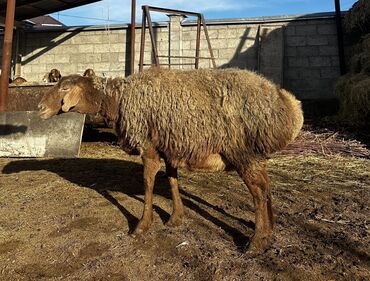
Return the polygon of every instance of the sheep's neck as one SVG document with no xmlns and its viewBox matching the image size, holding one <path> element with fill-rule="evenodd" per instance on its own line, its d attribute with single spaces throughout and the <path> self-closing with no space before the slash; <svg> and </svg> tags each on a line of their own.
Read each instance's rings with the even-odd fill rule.
<svg viewBox="0 0 370 281">
<path fill-rule="evenodd" d="M 118 114 L 119 102 L 113 97 L 107 95 L 103 95 L 103 97 L 100 110 L 100 114 L 106 121 L 110 126 L 113 126 L 116 122 L 118 118 Z"/>
</svg>

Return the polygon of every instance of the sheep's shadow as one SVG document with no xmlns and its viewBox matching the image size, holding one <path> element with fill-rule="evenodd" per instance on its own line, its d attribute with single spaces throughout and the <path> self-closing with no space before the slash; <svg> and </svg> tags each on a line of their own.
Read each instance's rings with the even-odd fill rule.
<svg viewBox="0 0 370 281">
<path fill-rule="evenodd" d="M 144 194 L 143 181 L 143 168 L 141 164 L 129 161 L 116 159 L 107 159 L 81 158 L 79 159 L 57 159 L 35 160 L 18 160 L 10 162 L 3 168 L 2 173 L 9 174 L 25 171 L 32 171 L 45 170 L 57 174 L 67 180 L 81 187 L 93 189 L 118 208 L 125 217 L 128 223 L 129 232 L 132 232 L 139 219 L 135 216 L 118 201 L 110 192 L 121 192 L 143 204 L 143 200 L 140 196 Z M 224 217 L 235 221 L 243 225 L 248 228 L 254 229 L 254 223 L 231 215 L 221 208 L 185 191 L 181 190 L 182 198 L 185 207 L 190 209 L 222 229 L 231 236 L 235 244 L 238 248 L 242 248 L 250 240 L 241 231 L 213 215 L 204 208 L 205 207 L 212 209 Z M 171 200 L 171 196 L 170 187 L 164 172 L 161 172 L 157 175 L 154 193 L 167 199 Z M 160 217 L 164 224 L 169 220 L 170 216 L 167 212 L 157 205 L 154 205 L 154 210 Z"/>
</svg>

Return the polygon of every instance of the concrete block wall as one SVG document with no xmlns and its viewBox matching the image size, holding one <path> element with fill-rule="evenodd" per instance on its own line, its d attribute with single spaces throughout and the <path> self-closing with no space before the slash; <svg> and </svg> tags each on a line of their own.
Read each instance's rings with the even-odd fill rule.
<svg viewBox="0 0 370 281">
<path fill-rule="evenodd" d="M 312 16 L 278 17 L 246 19 L 221 20 L 207 21 L 208 32 L 217 66 L 222 68 L 235 67 L 264 72 L 261 68 L 261 60 L 265 66 L 270 59 L 274 69 L 267 69 L 267 74 L 281 70 L 281 84 L 302 99 L 329 99 L 334 97 L 333 89 L 334 82 L 339 75 L 339 62 L 334 14 L 321 14 Z M 63 31 L 34 31 L 26 32 L 23 38 L 22 63 L 22 76 L 31 81 L 41 81 L 43 74 L 53 68 L 58 68 L 63 75 L 75 73 L 83 73 L 86 68 L 93 68 L 99 75 L 114 76 L 123 76 L 128 74 L 129 64 L 129 27 L 125 25 L 113 25 L 108 28 L 98 26 L 94 27 L 74 28 Z M 154 30 L 155 40 L 159 55 L 164 56 L 172 55 L 189 56 L 195 56 L 196 22 L 174 17 L 168 22 L 155 23 Z M 146 32 L 144 63 L 149 64 L 153 61 L 149 32 Z M 141 30 L 139 26 L 136 30 L 136 48 L 135 67 L 138 72 Z M 200 57 L 210 57 L 207 43 L 203 31 L 201 36 Z M 200 62 L 200 67 L 205 68 L 212 67 L 211 61 L 203 58 Z M 193 63 L 195 59 L 187 59 L 172 59 L 171 62 Z M 265 46 L 266 42 L 271 44 L 267 51 L 261 52 L 261 48 Z M 161 63 L 168 63 L 169 58 L 160 58 Z M 195 66 L 185 65 L 180 68 L 192 68 Z M 269 30 L 268 34 L 263 34 L 265 29 Z M 276 36 L 277 32 L 284 36 Z M 274 48 L 274 44 L 282 48 Z"/>
<path fill-rule="evenodd" d="M 284 86 L 296 92 L 301 99 L 306 99 L 331 98 L 335 97 L 333 90 L 336 79 L 340 76 L 338 48 L 336 29 L 334 19 L 320 19 L 322 20 L 311 21 L 291 22 L 286 29 L 285 55 L 284 68 Z"/>
<path fill-rule="evenodd" d="M 78 30 L 79 29 L 71 29 L 63 31 L 27 32 L 22 40 L 25 40 L 25 50 L 22 50 L 22 76 L 31 81 L 40 81 L 45 73 L 53 68 L 58 68 L 63 75 L 73 74 L 77 73 L 82 74 L 87 68 L 91 68 L 95 70 L 97 74 L 108 76 L 124 76 L 129 66 L 129 49 L 130 41 L 128 28 L 126 26 L 112 29 L 90 28 Z M 167 32 L 163 33 L 161 27 L 156 27 L 155 32 L 157 41 L 161 50 L 165 50 L 164 45 L 168 45 Z M 151 53 L 150 38 L 147 33 L 145 48 L 145 53 L 146 63 L 151 63 Z M 138 65 L 139 61 L 140 37 L 140 29 L 137 29 L 136 35 L 138 39 L 135 45 L 137 52 L 135 64 Z"/>
</svg>

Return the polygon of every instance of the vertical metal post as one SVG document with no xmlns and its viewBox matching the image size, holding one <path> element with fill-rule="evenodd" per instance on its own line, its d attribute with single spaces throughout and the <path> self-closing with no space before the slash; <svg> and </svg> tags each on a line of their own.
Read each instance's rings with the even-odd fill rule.
<svg viewBox="0 0 370 281">
<path fill-rule="evenodd" d="M 213 52 L 210 42 L 210 41 L 207 28 L 205 22 L 203 14 L 201 14 L 201 19 L 203 26 L 205 35 L 207 42 L 208 47 L 210 54 L 212 62 L 213 68 L 216 68 L 216 65 Z"/>
<path fill-rule="evenodd" d="M 136 0 L 132 0 L 131 5 L 131 29 L 130 36 L 131 34 L 130 60 L 130 73 L 132 74 L 134 73 L 135 63 L 135 33 L 136 9 Z"/>
<path fill-rule="evenodd" d="M 340 0 L 335 0 L 336 23 L 337 30 L 338 50 L 339 59 L 340 67 L 340 71 L 341 75 L 344 75 L 346 72 L 345 60 L 344 55 L 343 34 L 342 24 L 341 13 Z"/>
<path fill-rule="evenodd" d="M 146 23 L 146 13 L 143 5 L 142 7 L 142 19 L 141 36 L 140 52 L 139 63 L 139 70 L 140 72 L 143 70 L 144 54 L 145 41 Z"/>
<path fill-rule="evenodd" d="M 6 18 L 5 23 L 4 42 L 3 46 L 2 61 L 2 69 L 0 83 L 0 112 L 5 111 L 7 102 L 9 80 L 10 65 L 11 61 L 12 43 L 13 36 L 14 20 L 16 0 L 7 0 Z"/>
<path fill-rule="evenodd" d="M 195 69 L 198 69 L 199 67 L 199 62 L 200 50 L 199 52 L 200 46 L 200 41 L 201 17 L 202 16 L 198 15 L 197 24 L 196 44 L 195 61 Z"/>
<path fill-rule="evenodd" d="M 154 54 L 154 61 L 157 67 L 159 67 L 159 63 L 158 52 L 156 47 L 156 43 L 154 39 L 154 30 L 153 30 L 151 18 L 149 8 L 148 6 L 144 6 L 145 11 L 148 22 L 149 31 L 152 45 L 152 49 Z"/>
</svg>

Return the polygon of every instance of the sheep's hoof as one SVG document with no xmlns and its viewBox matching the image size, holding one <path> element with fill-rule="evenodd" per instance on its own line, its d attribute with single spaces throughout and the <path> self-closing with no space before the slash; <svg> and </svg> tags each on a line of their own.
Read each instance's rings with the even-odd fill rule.
<svg viewBox="0 0 370 281">
<path fill-rule="evenodd" d="M 182 216 L 175 215 L 177 216 L 172 215 L 169 220 L 166 224 L 167 226 L 172 227 L 177 227 L 181 225 L 182 223 Z"/>
<path fill-rule="evenodd" d="M 271 236 L 254 236 L 249 243 L 246 248 L 247 253 L 261 253 L 265 251 L 270 245 L 271 241 Z"/>
<path fill-rule="evenodd" d="M 147 231 L 149 229 L 151 222 L 151 221 L 140 220 L 134 231 L 131 234 L 131 236 L 135 238 L 136 237 Z"/>
</svg>

